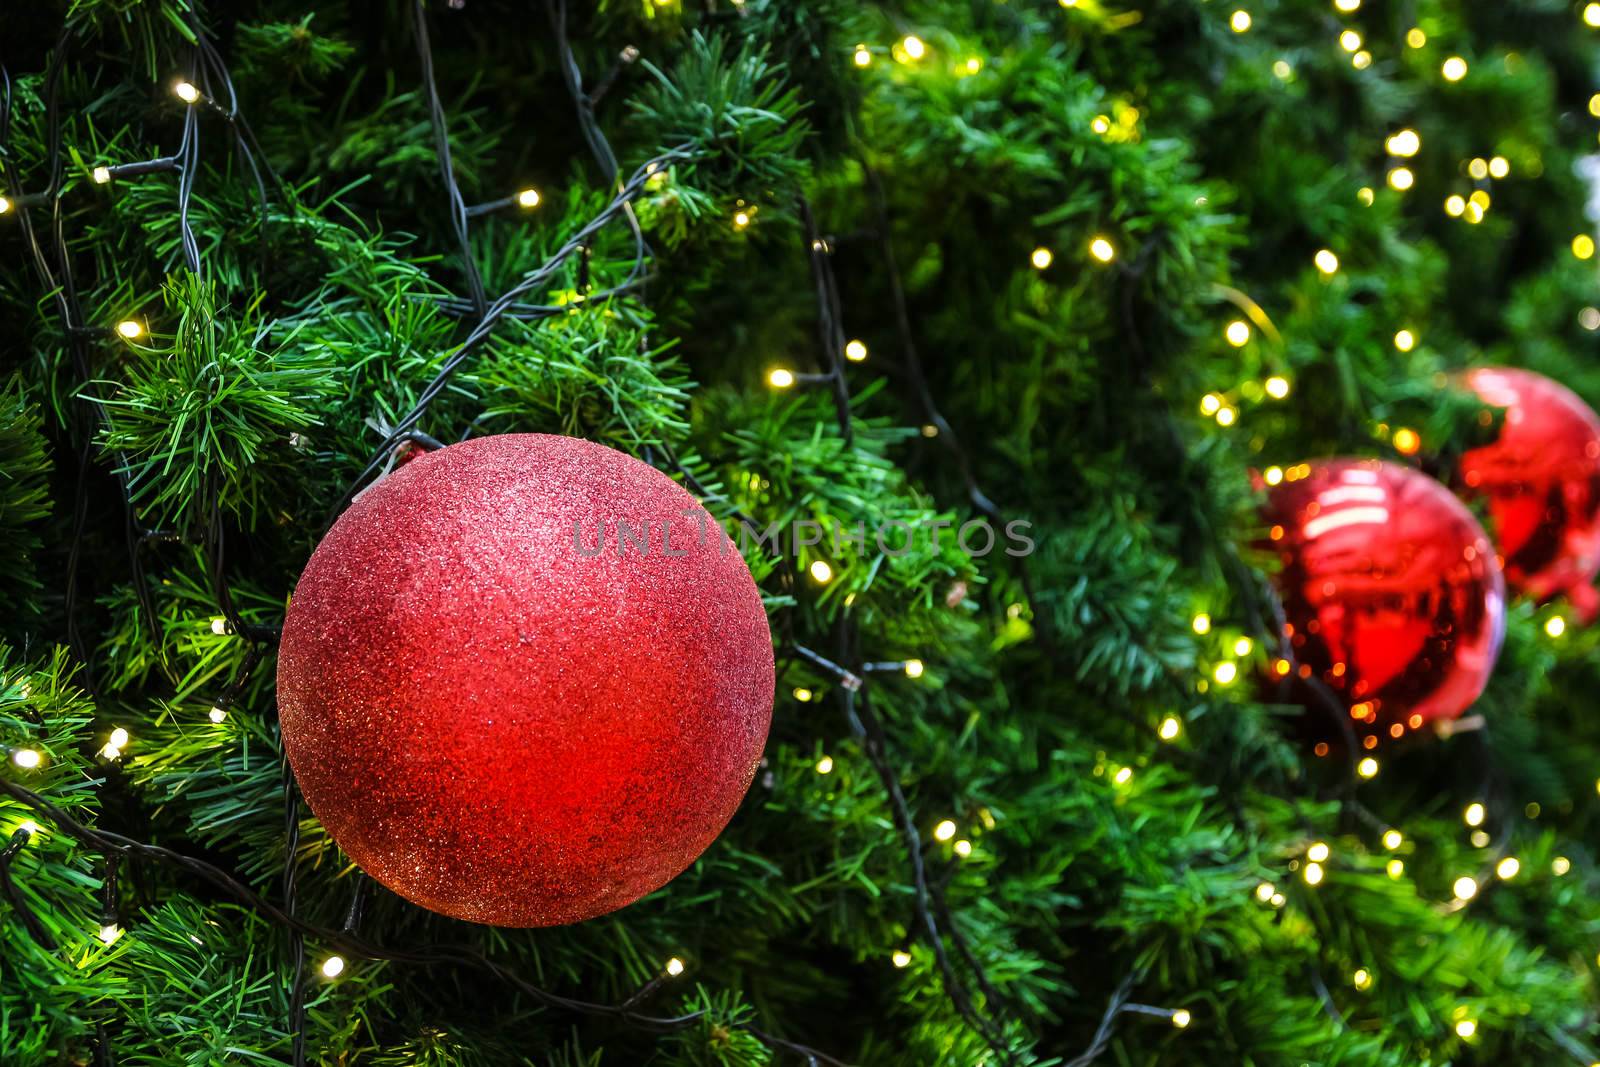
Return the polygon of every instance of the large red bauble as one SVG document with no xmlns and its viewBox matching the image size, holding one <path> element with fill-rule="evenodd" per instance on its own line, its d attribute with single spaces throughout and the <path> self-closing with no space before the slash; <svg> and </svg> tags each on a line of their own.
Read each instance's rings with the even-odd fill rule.
<svg viewBox="0 0 1600 1067">
<path fill-rule="evenodd" d="M 760 762 L 773 704 L 774 662 L 768 621 L 757 589 L 739 551 L 687 491 L 648 465 L 594 442 L 520 433 L 472 440 L 415 458 L 363 494 L 338 520 L 307 563 L 290 604 L 279 651 L 278 699 L 286 752 L 309 805 L 340 847 L 377 881 L 423 907 L 471 921 L 521 927 L 577 922 L 624 906 L 676 877 L 712 843 L 736 811 Z"/>
<path fill-rule="evenodd" d="M 1459 479 L 1469 492 L 1484 496 L 1509 586 L 1541 601 L 1565 593 L 1588 613 L 1593 614 L 1593 581 L 1600 568 L 1600 418 L 1569 389 L 1539 374 L 1513 368 L 1481 368 L 1465 373 L 1464 382 L 1486 405 L 1506 409 L 1496 442 L 1464 453 L 1459 464 Z"/>
<path fill-rule="evenodd" d="M 1458 717 L 1481 694 L 1497 656 L 1504 629 L 1504 586 L 1491 543 L 1471 514 L 1444 486 L 1411 469 L 1375 460 L 1335 459 L 1310 463 L 1308 474 L 1281 482 L 1267 493 L 1266 518 L 1271 525 L 1269 545 L 1283 565 L 1274 579 L 1286 612 L 1286 629 L 1302 679 L 1319 680 L 1353 717 L 1358 731 L 1374 737 L 1399 736 L 1428 722 Z"/>
</svg>

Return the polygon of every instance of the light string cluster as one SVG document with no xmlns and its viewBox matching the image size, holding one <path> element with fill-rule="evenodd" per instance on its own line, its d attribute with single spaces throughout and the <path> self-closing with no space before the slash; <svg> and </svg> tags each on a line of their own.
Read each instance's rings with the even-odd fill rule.
<svg viewBox="0 0 1600 1067">
<path fill-rule="evenodd" d="M 366 480 L 405 446 L 441 447 L 415 427 L 455 372 L 503 317 L 534 319 L 571 310 L 520 303 L 619 213 L 627 218 L 636 242 L 635 266 L 624 284 L 590 299 L 627 291 L 638 285 L 649 250 L 630 205 L 648 178 L 670 163 L 694 157 L 687 146 L 652 159 L 625 182 L 616 179 L 616 163 L 593 117 L 593 97 L 583 96 L 578 68 L 565 37 L 565 2 L 548 3 L 578 115 L 598 159 L 618 185 L 614 200 L 539 268 L 491 304 L 470 255 L 470 219 L 507 207 L 535 208 L 541 197 L 532 189 L 479 206 L 464 205 L 449 156 L 446 120 L 434 80 L 425 17 L 419 0 L 412 11 L 442 179 L 450 194 L 453 222 L 470 291 L 469 301 L 445 299 L 442 308 L 477 323 L 377 450 L 328 520 L 329 526 Z M 105 903 L 100 939 L 108 943 L 123 935 L 116 906 L 116 870 L 122 859 L 157 860 L 192 872 L 289 931 L 294 978 L 289 1015 L 295 1065 L 305 1064 L 304 939 L 308 936 L 339 950 L 318 965 L 324 979 L 344 974 L 347 956 L 405 962 L 457 962 L 485 969 L 550 1006 L 586 1013 L 614 1015 L 633 1025 L 668 1033 L 697 1023 L 703 1012 L 667 1019 L 642 1016 L 633 1009 L 663 981 L 684 972 L 682 960 L 670 959 L 661 975 L 620 1006 L 601 1005 L 548 994 L 477 954 L 458 949 L 397 953 L 360 940 L 355 934 L 366 879 L 359 879 L 348 922 L 340 932 L 314 926 L 297 918 L 298 791 L 285 764 L 286 854 L 281 910 L 221 869 L 178 853 L 88 828 L 32 792 L 5 781 L 0 786 L 105 858 Z M 870 754 L 897 810 L 897 823 L 912 858 L 920 926 L 934 949 L 947 991 L 960 1012 L 1008 1063 L 1013 1061 L 1000 1028 L 977 1013 L 943 947 L 948 936 L 992 1005 L 1002 1000 L 952 919 L 941 889 L 926 880 L 917 831 L 889 758 L 881 726 L 864 701 L 854 702 L 861 677 L 796 646 L 798 654 L 836 673 L 845 684 L 852 730 Z M 198 72 L 172 85 L 173 94 L 188 107 L 180 152 L 153 160 L 93 167 L 92 178 L 99 185 L 156 173 L 179 174 L 178 204 L 185 264 L 198 275 L 205 267 L 187 215 L 199 162 L 199 107 L 225 117 L 255 178 L 263 212 L 268 204 L 266 184 L 225 68 L 192 12 Z M 277 636 L 277 629 L 246 624 L 234 609 L 224 573 L 222 522 L 213 492 L 205 548 L 222 616 L 213 622 L 214 632 L 239 636 L 251 644 L 240 669 L 209 712 L 211 722 L 221 724 Z M 841 359 L 858 363 L 866 354 L 860 342 L 846 342 L 838 329 L 838 292 L 825 258 L 829 245 L 816 232 L 808 205 L 801 201 L 822 311 L 819 325 L 832 370 L 813 379 L 834 384 L 843 437 L 851 439 L 848 393 Z M 60 234 L 60 111 L 55 91 L 72 29 L 69 24 L 51 57 L 47 116 L 53 152 L 53 185 L 47 194 L 9 198 L 30 231 L 25 209 L 49 202 L 56 212 L 55 270 L 70 279 L 70 258 Z M 957 452 L 973 501 L 988 512 L 998 512 L 972 479 L 971 466 L 933 402 L 911 346 L 907 313 L 900 293 L 897 310 L 917 391 L 933 425 L 945 430 L 946 443 Z M 68 305 L 62 311 L 70 336 L 139 339 L 148 331 L 139 319 L 126 318 L 109 330 L 81 326 L 81 309 Z M 170 532 L 138 529 L 124 479 L 124 506 L 139 540 L 130 539 L 144 618 L 155 619 L 136 554 L 140 543 L 180 540 Z M 839 1063 L 827 1055 L 745 1026 L 765 1044 L 821 1065 Z M 26 826 L 9 842 L 0 865 L 0 879 L 9 898 L 21 901 L 10 878 L 10 861 L 32 836 Z M 890 669 L 918 678 L 924 669 L 920 660 L 865 664 L 862 673 Z M 116 730 L 101 755 L 114 760 L 130 740 L 125 730 Z M 36 750 L 18 750 L 12 760 L 25 769 L 40 765 Z M 35 241 L 35 264 L 44 279 L 53 277 L 50 261 Z M 224 85 L 229 107 L 214 103 L 207 77 Z M 44 930 L 26 907 L 19 907 L 31 932 Z M 668 452 L 668 464 L 698 488 L 692 476 Z M 80 470 L 80 485 L 90 462 L 86 443 Z M 874 180 L 880 212 L 883 190 Z M 9 78 L 4 116 L 9 120 Z"/>
</svg>

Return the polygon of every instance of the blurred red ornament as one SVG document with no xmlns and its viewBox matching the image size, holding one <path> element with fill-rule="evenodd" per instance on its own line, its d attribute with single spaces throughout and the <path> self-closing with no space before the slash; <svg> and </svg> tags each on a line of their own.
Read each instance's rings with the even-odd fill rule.
<svg viewBox="0 0 1600 1067">
<path fill-rule="evenodd" d="M 1559 383 L 1530 371 L 1508 368 L 1483 368 L 1466 372 L 1463 380 L 1485 404 L 1505 410 L 1498 439 L 1492 444 L 1465 452 L 1459 464 L 1459 479 L 1469 493 L 1485 496 L 1509 587 L 1542 601 L 1565 593 L 1584 616 L 1593 619 L 1598 599 L 1591 583 L 1600 571 L 1600 419 L 1580 398 Z"/>
<path fill-rule="evenodd" d="M 1283 564 L 1274 581 L 1283 603 L 1295 665 L 1280 660 L 1274 672 L 1288 683 L 1318 682 L 1337 699 L 1370 749 L 1382 737 L 1397 737 L 1431 722 L 1457 718 L 1481 693 L 1497 658 L 1504 627 L 1504 585 L 1490 542 L 1471 514 L 1444 486 L 1409 468 L 1374 460 L 1334 459 L 1310 463 L 1308 472 L 1268 490 L 1265 518 L 1271 526 L 1268 545 Z M 1291 474 L 1307 471 L 1302 463 Z"/>
<path fill-rule="evenodd" d="M 542 926 L 580 921 L 624 906 L 682 873 L 722 831 L 746 793 L 761 757 L 773 703 L 774 665 L 769 626 L 757 588 L 738 550 L 688 492 L 654 468 L 601 445 L 564 437 L 526 434 L 479 438 L 421 456 L 374 485 L 335 524 L 307 563 L 289 608 L 280 646 L 278 696 L 285 749 L 307 801 L 339 846 L 377 881 L 420 905 L 458 918 L 507 926 Z"/>
</svg>

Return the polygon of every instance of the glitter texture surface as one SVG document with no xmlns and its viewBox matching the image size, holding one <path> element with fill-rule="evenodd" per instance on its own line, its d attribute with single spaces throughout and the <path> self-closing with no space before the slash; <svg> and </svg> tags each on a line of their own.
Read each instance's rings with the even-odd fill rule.
<svg viewBox="0 0 1600 1067">
<path fill-rule="evenodd" d="M 1285 481 L 1268 491 L 1265 519 L 1273 526 L 1265 547 L 1278 554 L 1283 569 L 1275 576 L 1287 619 L 1286 631 L 1305 677 L 1315 677 L 1345 702 L 1359 735 L 1389 739 L 1437 720 L 1456 718 L 1479 697 L 1496 661 L 1504 629 L 1504 584 L 1488 538 L 1471 514 L 1443 485 L 1412 469 L 1374 460 L 1334 459 L 1312 463 L 1306 476 Z"/>
<path fill-rule="evenodd" d="M 522 927 L 573 923 L 621 908 L 679 875 L 713 842 L 739 806 L 761 758 L 773 706 L 774 664 L 769 625 L 755 583 L 735 547 L 684 488 L 640 461 L 593 442 L 521 433 L 470 440 L 415 459 L 369 490 L 342 515 L 307 563 L 289 608 L 280 647 L 278 694 L 285 750 L 312 811 L 351 858 L 378 881 L 418 905 L 468 921 Z"/>
<path fill-rule="evenodd" d="M 1540 601 L 1561 594 L 1570 595 L 1588 617 L 1594 614 L 1592 582 L 1600 568 L 1600 418 L 1570 389 L 1533 372 L 1509 368 L 1483 368 L 1468 372 L 1463 379 L 1484 403 L 1505 410 L 1496 442 L 1463 454 L 1458 476 L 1468 492 L 1486 496 L 1494 535 L 1503 558 L 1507 583 Z"/>
</svg>

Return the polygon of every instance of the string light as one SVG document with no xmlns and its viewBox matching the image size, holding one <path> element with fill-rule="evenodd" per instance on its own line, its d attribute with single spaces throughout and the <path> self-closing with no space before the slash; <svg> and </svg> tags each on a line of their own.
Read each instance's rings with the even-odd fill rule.
<svg viewBox="0 0 1600 1067">
<path fill-rule="evenodd" d="M 1600 3 L 1590 3 L 1584 8 L 1583 15 L 1583 19 L 1586 24 L 1592 28 L 1600 27 Z"/>
<path fill-rule="evenodd" d="M 1547 635 L 1552 638 L 1558 638 L 1563 635 L 1566 627 L 1565 621 L 1562 616 L 1556 615 L 1547 620 L 1544 626 L 1544 630 Z"/>
<path fill-rule="evenodd" d="M 1468 839 L 1474 848 L 1486 848 L 1490 842 L 1490 836 L 1487 832 L 1480 829 L 1473 831 Z"/>
<path fill-rule="evenodd" d="M 1091 128 L 1095 133 L 1103 135 L 1109 131 L 1111 123 L 1109 117 L 1102 115 L 1097 115 L 1091 122 Z"/>
<path fill-rule="evenodd" d="M 1041 246 L 1034 249 L 1031 254 L 1030 261 L 1034 268 L 1040 270 L 1047 269 L 1053 261 L 1053 253 L 1047 248 Z"/>
<path fill-rule="evenodd" d="M 1219 685 L 1228 685 L 1235 681 L 1238 672 L 1236 664 L 1231 661 L 1224 661 L 1214 666 L 1213 677 Z"/>
<path fill-rule="evenodd" d="M 538 206 L 541 201 L 541 194 L 535 189 L 530 187 L 519 191 L 516 196 L 517 202 L 521 207 L 530 209 Z"/>
<path fill-rule="evenodd" d="M 1553 859 L 1552 864 L 1552 871 L 1558 877 L 1563 876 L 1569 872 L 1571 868 L 1571 864 L 1569 859 L 1563 856 L 1558 856 Z"/>
<path fill-rule="evenodd" d="M 664 969 L 667 976 L 676 977 L 682 975 L 686 967 L 685 963 L 681 958 L 674 956 L 669 959 L 665 965 Z"/>
<path fill-rule="evenodd" d="M 1464 59 L 1458 56 L 1452 56 L 1445 60 L 1441 69 L 1443 77 L 1448 81 L 1453 83 L 1462 80 L 1468 72 L 1468 64 Z"/>
<path fill-rule="evenodd" d="M 826 583 L 834 576 L 830 564 L 822 560 L 816 560 L 809 566 L 809 572 L 814 581 L 821 583 Z"/>
<path fill-rule="evenodd" d="M 958 857 L 963 858 L 969 857 L 972 851 L 972 845 L 970 841 L 963 839 L 955 842 L 953 846 L 953 850 Z"/>
<path fill-rule="evenodd" d="M 1389 861 L 1386 866 L 1386 872 L 1391 879 L 1397 880 L 1403 876 L 1405 868 L 1404 862 L 1397 858 Z"/>
<path fill-rule="evenodd" d="M 1412 330 L 1406 329 L 1400 329 L 1394 336 L 1394 345 L 1401 352 L 1411 352 L 1416 345 L 1416 337 Z"/>
<path fill-rule="evenodd" d="M 1496 179 L 1503 179 L 1507 177 L 1509 173 L 1510 167 L 1508 160 L 1502 156 L 1496 156 L 1489 160 L 1488 168 L 1490 176 Z"/>
<path fill-rule="evenodd" d="M 1376 776 L 1379 771 L 1379 764 L 1377 760 L 1371 757 L 1366 757 L 1359 761 L 1357 768 L 1357 772 L 1359 776 L 1366 779 L 1370 779 Z"/>
<path fill-rule="evenodd" d="M 142 324 L 136 320 L 127 319 L 119 322 L 115 328 L 117 333 L 125 339 L 132 340 L 139 338 L 145 332 Z"/>
<path fill-rule="evenodd" d="M 1192 1021 L 1192 1014 L 1187 1009 L 1176 1009 L 1172 1013 L 1170 1018 L 1173 1026 L 1179 1029 L 1183 1029 L 1188 1027 Z"/>
<path fill-rule="evenodd" d="M 1251 652 L 1253 648 L 1253 641 L 1248 637 L 1242 636 L 1236 640 L 1234 647 L 1235 654 L 1241 657 L 1248 656 Z"/>
<path fill-rule="evenodd" d="M 1406 42 L 1412 49 L 1420 49 L 1426 44 L 1427 36 L 1424 31 L 1417 27 L 1413 27 L 1406 33 Z"/>
<path fill-rule="evenodd" d="M 1282 482 L 1284 475 L 1282 468 L 1275 466 L 1266 468 L 1263 474 L 1263 479 L 1268 486 L 1276 486 Z"/>
<path fill-rule="evenodd" d="M 855 47 L 853 57 L 855 65 L 859 68 L 864 68 L 869 66 L 872 62 L 872 54 L 865 44 L 860 44 Z"/>
<path fill-rule="evenodd" d="M 1366 991 L 1372 986 L 1372 976 L 1366 968 L 1356 969 L 1352 977 L 1352 983 L 1358 991 Z"/>
<path fill-rule="evenodd" d="M 982 57 L 972 56 L 967 59 L 964 64 L 964 69 L 967 74 L 971 75 L 976 74 L 981 70 L 983 63 Z"/>
<path fill-rule="evenodd" d="M 914 35 L 906 35 L 900 43 L 900 47 L 904 54 L 912 60 L 920 60 L 926 55 L 926 44 L 918 37 Z"/>
<path fill-rule="evenodd" d="M 1393 446 L 1400 454 L 1409 456 L 1417 453 L 1421 447 L 1421 437 L 1413 428 L 1401 427 L 1394 432 L 1392 439 Z"/>
<path fill-rule="evenodd" d="M 1466 202 L 1464 198 L 1459 195 L 1453 195 L 1447 197 L 1445 203 L 1445 210 L 1447 214 L 1453 217 L 1460 217 L 1464 212 L 1466 208 Z"/>
<path fill-rule="evenodd" d="M 1274 62 L 1272 69 L 1275 76 L 1283 81 L 1288 81 L 1293 75 L 1293 67 L 1286 60 L 1280 59 Z"/>
<path fill-rule="evenodd" d="M 1227 324 L 1224 333 L 1226 340 L 1235 347 L 1242 347 L 1249 341 L 1251 334 L 1250 326 L 1242 320 L 1233 320 Z"/>
<path fill-rule="evenodd" d="M 1352 56 L 1352 65 L 1358 70 L 1363 70 L 1370 66 L 1372 59 L 1372 55 L 1369 51 L 1363 50 L 1356 53 Z"/>
<path fill-rule="evenodd" d="M 1211 617 L 1206 613 L 1202 612 L 1196 614 L 1192 619 L 1191 624 L 1193 631 L 1197 634 L 1203 635 L 1209 632 L 1211 628 Z"/>
<path fill-rule="evenodd" d="M 1397 191 L 1408 191 L 1414 186 L 1415 180 L 1413 172 L 1407 167 L 1396 167 L 1389 171 L 1387 177 L 1388 184 Z"/>
<path fill-rule="evenodd" d="M 815 765 L 815 770 L 818 775 L 825 775 L 831 773 L 834 768 L 834 760 L 829 756 L 825 755 L 818 760 Z"/>
<path fill-rule="evenodd" d="M 1467 169 L 1470 177 L 1475 180 L 1482 181 L 1488 176 L 1488 162 L 1481 157 L 1472 159 L 1468 164 Z"/>
<path fill-rule="evenodd" d="M 1119 769 L 1113 777 L 1114 783 L 1119 786 L 1125 785 L 1130 781 L 1133 776 L 1133 772 L 1132 768 L 1126 766 Z"/>
<path fill-rule="evenodd" d="M 1235 33 L 1243 33 L 1249 30 L 1252 23 L 1252 19 L 1248 12 L 1241 9 L 1233 12 L 1230 18 L 1230 26 Z"/>
<path fill-rule="evenodd" d="M 1467 806 L 1463 813 L 1463 820 L 1468 827 L 1478 827 L 1484 822 L 1486 811 L 1484 805 L 1478 802 L 1473 802 Z"/>
<path fill-rule="evenodd" d="M 793 690 L 793 695 L 797 701 L 804 703 L 809 702 L 813 699 L 814 695 L 813 691 L 808 688 L 798 687 Z"/>
<path fill-rule="evenodd" d="M 1177 738 L 1181 730 L 1180 720 L 1173 716 L 1168 716 L 1162 720 L 1158 729 L 1158 736 L 1165 741 L 1171 741 Z"/>
<path fill-rule="evenodd" d="M 122 936 L 123 930 L 115 923 L 108 923 L 101 926 L 97 935 L 99 940 L 106 945 L 111 945 Z"/>
<path fill-rule="evenodd" d="M 789 388 L 795 384 L 795 376 L 790 370 L 783 368 L 778 368 L 771 371 L 768 376 L 768 383 L 775 388 Z"/>
<path fill-rule="evenodd" d="M 864 342 L 857 340 L 851 340 L 845 345 L 844 352 L 847 359 L 854 362 L 860 362 L 866 360 L 868 353 L 868 349 Z"/>
<path fill-rule="evenodd" d="M 224 722 L 227 717 L 227 711 L 219 706 L 214 706 L 210 709 L 208 717 L 211 722 L 219 725 Z"/>
<path fill-rule="evenodd" d="M 1202 413 L 1208 416 L 1214 415 L 1223 405 L 1223 400 L 1218 394 L 1212 393 L 1207 393 L 1201 400 L 1199 406 Z"/>
<path fill-rule="evenodd" d="M 909 659 L 904 662 L 904 672 L 910 678 L 914 679 L 922 677 L 925 670 L 925 664 L 919 659 Z"/>
<path fill-rule="evenodd" d="M 1590 259 L 1595 253 L 1596 246 L 1593 238 L 1586 234 L 1579 234 L 1572 239 L 1571 248 L 1573 255 L 1580 260 Z"/>
<path fill-rule="evenodd" d="M 1397 830 L 1393 829 L 1389 829 L 1382 835 L 1382 843 L 1385 849 L 1392 851 L 1398 849 L 1403 842 L 1403 835 Z"/>
<path fill-rule="evenodd" d="M 1499 862 L 1496 867 L 1496 875 L 1503 880 L 1509 880 L 1515 877 L 1520 871 L 1520 862 L 1514 857 L 1506 857 Z"/>
<path fill-rule="evenodd" d="M 1467 1019 L 1462 1019 L 1455 1024 L 1455 1031 L 1458 1036 L 1464 1040 L 1472 1038 L 1475 1034 L 1477 1029 L 1477 1025 L 1473 1020 Z"/>
<path fill-rule="evenodd" d="M 1311 862 L 1306 864 L 1303 870 L 1303 879 L 1308 885 L 1315 886 L 1320 884 L 1324 878 L 1324 870 L 1320 863 L 1315 862 Z"/>
<path fill-rule="evenodd" d="M 1089 252 L 1094 259 L 1102 263 L 1110 263 L 1115 257 L 1116 253 L 1115 248 L 1109 239 L 1102 236 L 1091 239 L 1089 246 Z"/>
<path fill-rule="evenodd" d="M 102 165 L 94 167 L 92 171 L 92 178 L 95 183 L 100 184 L 108 184 L 111 180 L 112 176 L 108 167 Z"/>
<path fill-rule="evenodd" d="M 736 230 L 742 230 L 748 227 L 751 221 L 751 216 L 746 210 L 738 210 L 733 217 L 733 223 Z"/>
<path fill-rule="evenodd" d="M 38 823 L 31 819 L 26 819 L 19 824 L 19 828 L 31 836 L 37 836 L 42 833 L 42 829 Z"/>
<path fill-rule="evenodd" d="M 1215 418 L 1219 425 L 1226 427 L 1233 425 L 1237 417 L 1237 411 L 1233 408 L 1229 406 L 1224 406 L 1217 411 Z"/>
<path fill-rule="evenodd" d="M 180 80 L 173 85 L 173 92 L 179 99 L 188 104 L 193 104 L 199 101 L 201 94 L 195 86 L 186 80 Z"/>
<path fill-rule="evenodd" d="M 1364 186 L 1357 190 L 1357 197 L 1361 205 L 1371 207 L 1375 201 L 1375 194 L 1373 188 Z"/>
<path fill-rule="evenodd" d="M 329 979 L 335 978 L 342 974 L 346 966 L 346 961 L 340 955 L 331 955 L 324 960 L 320 968 L 322 974 Z"/>
<path fill-rule="evenodd" d="M 1264 882 L 1256 886 L 1255 895 L 1258 900 L 1263 903 L 1268 903 L 1276 893 L 1276 888 L 1272 883 Z"/>
<path fill-rule="evenodd" d="M 1471 877 L 1463 876 L 1454 882 L 1453 889 L 1456 899 L 1463 901 L 1471 900 L 1478 892 L 1477 882 Z"/>
<path fill-rule="evenodd" d="M 909 965 L 912 958 L 909 953 L 900 949 L 896 949 L 891 955 L 891 961 L 894 967 L 903 969 Z"/>
<path fill-rule="evenodd" d="M 1337 10 L 1343 13 L 1350 13 L 1355 11 L 1360 8 L 1361 0 L 1334 0 L 1334 5 Z"/>
<path fill-rule="evenodd" d="M 43 761 L 42 755 L 38 750 L 30 748 L 20 748 L 13 750 L 11 755 L 12 761 L 20 768 L 30 770 L 39 768 Z"/>
<path fill-rule="evenodd" d="M 1420 137 L 1415 130 L 1407 128 L 1399 131 L 1387 138 L 1385 144 L 1387 152 L 1393 156 L 1409 158 L 1415 156 L 1420 149 Z"/>
<path fill-rule="evenodd" d="M 939 822 L 934 828 L 933 835 L 935 839 L 942 842 L 951 840 L 955 836 L 957 829 L 956 824 L 951 820 L 947 819 Z"/>
<path fill-rule="evenodd" d="M 1323 842 L 1316 842 L 1309 847 L 1306 854 L 1308 859 L 1314 862 L 1325 862 L 1329 857 L 1331 853 L 1330 846 Z"/>
<path fill-rule="evenodd" d="M 1318 251 L 1314 257 L 1314 262 L 1317 268 L 1322 274 L 1331 276 L 1338 271 L 1340 263 L 1337 255 L 1331 250 L 1325 248 Z"/>
</svg>

